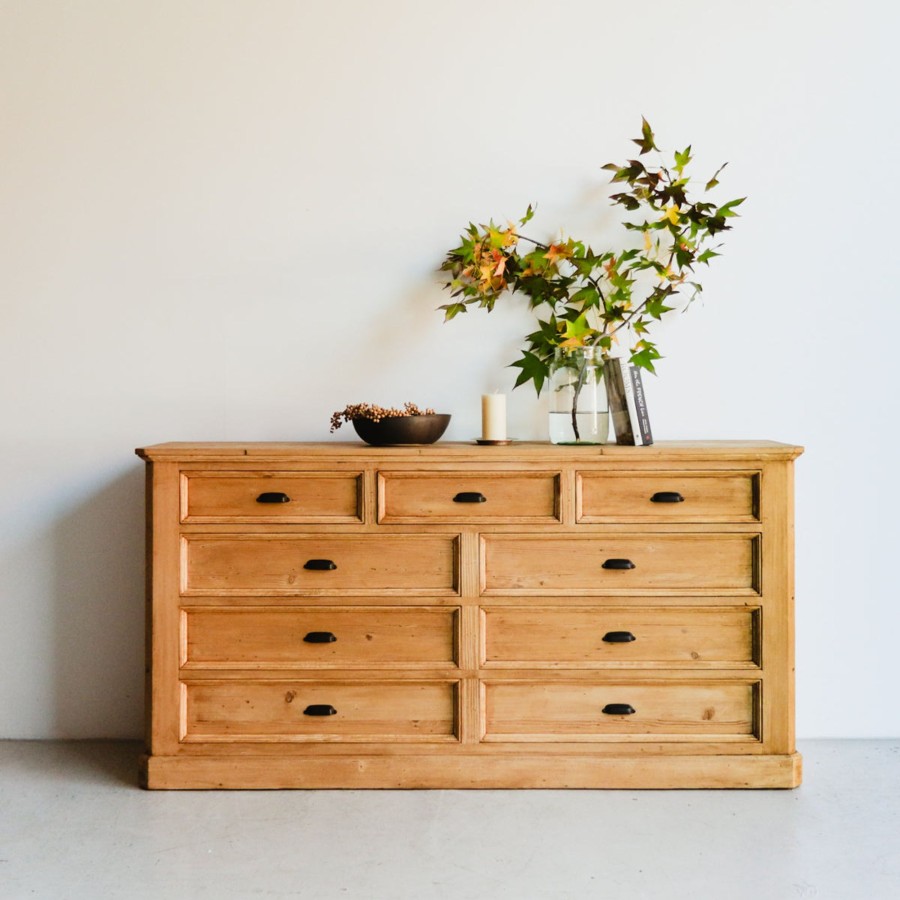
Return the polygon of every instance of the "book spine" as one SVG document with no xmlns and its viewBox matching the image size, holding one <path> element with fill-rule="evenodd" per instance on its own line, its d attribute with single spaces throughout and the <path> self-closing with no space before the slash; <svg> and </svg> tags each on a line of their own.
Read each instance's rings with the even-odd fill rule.
<svg viewBox="0 0 900 900">
<path fill-rule="evenodd" d="M 632 424 L 635 441 L 635 445 L 647 446 L 652 444 L 653 440 L 641 374 L 639 368 L 635 366 L 630 366 L 630 378 L 632 389 L 633 407 Z M 631 402 L 628 407 L 631 411 Z"/>
<path fill-rule="evenodd" d="M 632 373 L 634 368 L 626 360 L 622 360 L 622 373 L 624 384 L 624 390 L 626 407 L 631 431 L 633 438 L 630 443 L 636 446 L 640 446 L 640 434 L 638 424 L 638 417 L 635 399 L 634 382 Z"/>
</svg>

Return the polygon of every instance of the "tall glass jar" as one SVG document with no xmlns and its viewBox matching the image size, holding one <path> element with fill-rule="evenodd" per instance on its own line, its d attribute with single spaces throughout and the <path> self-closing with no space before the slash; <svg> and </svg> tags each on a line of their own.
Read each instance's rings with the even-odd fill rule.
<svg viewBox="0 0 900 900">
<path fill-rule="evenodd" d="M 551 442 L 555 444 L 603 444 L 607 442 L 609 430 L 609 410 L 602 370 L 602 359 L 597 347 L 557 347 L 550 368 L 549 386 L 550 390 L 549 432 Z"/>
</svg>

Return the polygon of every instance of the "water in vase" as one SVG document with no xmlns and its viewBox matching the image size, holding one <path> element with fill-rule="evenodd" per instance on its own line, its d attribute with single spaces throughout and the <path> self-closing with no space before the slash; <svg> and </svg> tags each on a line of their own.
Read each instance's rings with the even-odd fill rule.
<svg viewBox="0 0 900 900">
<path fill-rule="evenodd" d="M 609 413 L 597 411 L 579 412 L 575 416 L 578 428 L 578 436 L 577 440 L 574 432 L 571 411 L 565 412 L 550 411 L 549 416 L 549 434 L 551 443 L 558 444 L 580 443 L 589 444 L 602 444 L 607 442 L 609 430 Z"/>
</svg>

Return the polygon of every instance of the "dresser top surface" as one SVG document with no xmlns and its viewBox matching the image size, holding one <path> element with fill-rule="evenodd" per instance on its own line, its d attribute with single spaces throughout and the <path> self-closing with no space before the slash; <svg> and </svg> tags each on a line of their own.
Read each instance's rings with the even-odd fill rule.
<svg viewBox="0 0 900 900">
<path fill-rule="evenodd" d="M 342 457 L 432 461 L 501 462 L 530 461 L 590 461 L 602 456 L 611 460 L 692 459 L 794 459 L 803 452 L 803 447 L 766 440 L 662 441 L 649 446 L 592 445 L 570 446 L 539 442 L 515 442 L 501 446 L 484 446 L 471 442 L 440 442 L 428 445 L 371 446 L 359 441 L 303 442 L 167 442 L 136 449 L 138 456 L 149 461 L 204 461 L 250 459 L 258 460 L 297 457 L 331 459 Z"/>
</svg>

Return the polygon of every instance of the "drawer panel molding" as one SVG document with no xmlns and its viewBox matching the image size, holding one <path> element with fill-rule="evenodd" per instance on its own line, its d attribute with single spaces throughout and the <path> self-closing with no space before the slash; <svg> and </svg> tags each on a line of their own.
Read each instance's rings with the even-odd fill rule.
<svg viewBox="0 0 900 900">
<path fill-rule="evenodd" d="M 340 534 L 300 535 L 285 534 L 249 535 L 190 533 L 182 537 L 182 592 L 184 596 L 205 595 L 342 595 L 397 591 L 424 594 L 457 594 L 459 581 L 458 535 L 362 535 Z"/>
<path fill-rule="evenodd" d="M 578 523 L 654 523 L 661 522 L 684 523 L 739 523 L 760 521 L 760 473 L 755 471 L 735 472 L 726 470 L 717 472 L 665 471 L 651 471 L 636 473 L 620 473 L 578 472 L 576 479 L 576 515 Z"/>
<path fill-rule="evenodd" d="M 481 540 L 481 585 L 483 594 L 564 594 L 569 591 L 584 594 L 605 594 L 647 592 L 695 592 L 704 591 L 750 595 L 760 593 L 760 534 L 724 533 L 665 534 L 592 536 L 576 535 L 483 534 Z"/>
<path fill-rule="evenodd" d="M 181 481 L 181 518 L 184 523 L 318 523 L 327 524 L 358 523 L 362 521 L 362 473 L 278 472 L 259 471 L 250 473 L 232 472 L 187 472 L 183 473 Z"/>
<path fill-rule="evenodd" d="M 184 690 L 185 741 L 298 742 L 457 741 L 457 684 L 453 682 L 381 682 L 367 679 L 363 682 L 323 681 L 206 681 L 185 683 Z"/>
<path fill-rule="evenodd" d="M 226 608 L 205 606 L 185 609 L 182 615 L 184 668 L 394 668 L 456 665 L 459 610 L 453 607 L 356 607 Z"/>
<path fill-rule="evenodd" d="M 560 475 L 552 472 L 520 472 L 514 473 L 480 472 L 455 473 L 391 472 L 378 473 L 378 521 L 382 523 L 464 523 L 468 522 L 497 523 L 520 522 L 547 523 L 560 522 Z"/>
<path fill-rule="evenodd" d="M 677 682 L 670 679 L 657 683 L 599 682 L 517 682 L 487 681 L 485 685 L 485 740 L 524 741 L 595 741 L 599 740 L 664 741 L 758 741 L 758 682 Z"/>
<path fill-rule="evenodd" d="M 759 626 L 760 608 L 739 606 L 721 607 L 525 607 L 500 606 L 483 608 L 483 662 L 487 667 L 594 668 L 646 667 L 653 664 L 664 667 L 709 668 L 739 668 L 758 667 L 760 663 Z"/>
</svg>

